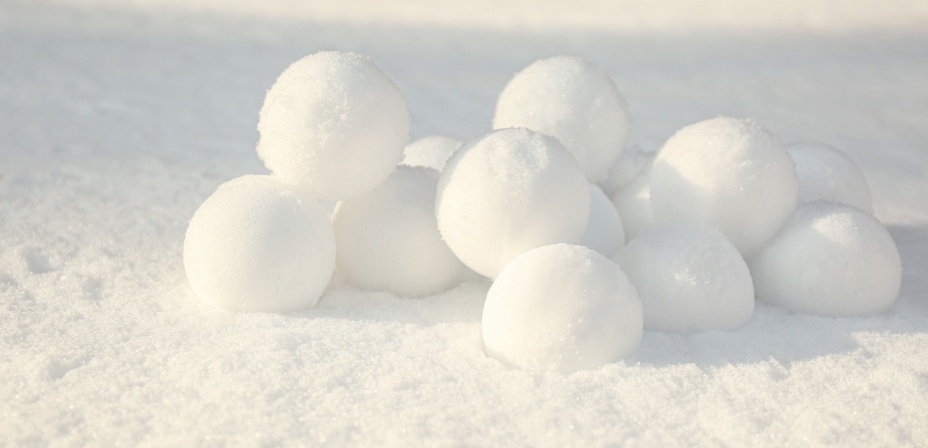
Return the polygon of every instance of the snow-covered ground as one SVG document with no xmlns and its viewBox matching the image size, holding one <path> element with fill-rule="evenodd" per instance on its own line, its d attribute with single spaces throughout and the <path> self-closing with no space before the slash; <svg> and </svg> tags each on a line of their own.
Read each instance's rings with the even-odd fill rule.
<svg viewBox="0 0 928 448">
<path fill-rule="evenodd" d="M 0 0 L 0 423 L 0 446 L 229 445 L 701 446 L 925 446 L 928 442 L 928 128 L 928 7 L 924 1 L 691 1 L 651 2 L 457 1 L 444 4 L 422 0 L 339 2 L 176 0 Z M 889 227 L 903 257 L 904 275 L 900 300 L 887 314 L 862 320 L 811 317 L 760 304 L 751 322 L 739 330 L 682 336 L 647 331 L 633 358 L 574 375 L 524 373 L 483 355 L 479 315 L 489 282 L 473 281 L 436 297 L 414 300 L 361 291 L 337 281 L 314 310 L 289 314 L 240 314 L 199 308 L 186 283 L 181 254 L 184 232 L 194 210 L 221 182 L 246 173 L 265 172 L 254 151 L 258 110 L 265 91 L 289 62 L 321 49 L 351 50 L 371 56 L 406 94 L 412 114 L 412 138 L 439 133 L 463 139 L 488 131 L 496 96 L 513 73 L 537 58 L 568 53 L 588 58 L 607 68 L 628 100 L 633 117 L 632 141 L 654 151 L 679 127 L 721 114 L 755 119 L 785 140 L 824 140 L 848 152 L 861 166 L 873 188 L 876 215 Z"/>
</svg>

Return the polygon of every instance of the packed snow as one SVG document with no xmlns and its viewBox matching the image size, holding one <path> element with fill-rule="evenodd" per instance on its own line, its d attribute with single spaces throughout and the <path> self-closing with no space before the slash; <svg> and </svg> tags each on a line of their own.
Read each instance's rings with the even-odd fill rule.
<svg viewBox="0 0 928 448">
<path fill-rule="evenodd" d="M 869 185 L 863 173 L 852 159 L 839 150 L 827 144 L 816 142 L 797 142 L 787 146 L 791 157 L 796 166 L 799 183 L 799 202 L 807 202 L 821 200 L 837 202 L 854 206 L 869 213 L 873 210 Z"/>
<path fill-rule="evenodd" d="M 270 171 L 281 179 L 299 186 L 318 199 L 339 200 L 359 196 L 386 180 L 402 157 L 409 138 L 410 119 L 405 97 L 393 82 L 366 56 L 347 52 L 326 51 L 310 55 L 295 62 L 283 71 L 266 95 L 258 124 L 259 139 L 256 150 Z"/>
<path fill-rule="evenodd" d="M 899 254 L 892 237 L 878 221 L 864 212 L 851 206 L 824 201 L 817 201 L 802 205 L 793 214 L 775 238 L 750 259 L 758 299 L 792 310 L 827 316 L 868 316 L 886 311 L 896 301 L 901 284 L 902 268 Z"/>
<path fill-rule="evenodd" d="M 754 288 L 748 267 L 735 247 L 717 229 L 705 224 L 688 222 L 659 227 L 641 234 L 620 251 L 615 258 L 637 290 L 642 303 L 645 329 L 670 332 L 684 332 L 736 329 L 749 321 L 754 311 Z"/>
<path fill-rule="evenodd" d="M 638 348 L 642 335 L 642 305 L 635 288 L 616 263 L 590 248 L 562 243 L 536 248 L 519 256 L 505 266 L 488 291 L 482 317 L 483 341 L 488 355 L 518 367 L 532 371 L 551 369 L 566 373 L 596 368 L 629 356 Z"/>
<path fill-rule="evenodd" d="M 404 156 L 401 163 L 406 166 L 423 167 L 431 168 L 441 173 L 451 156 L 464 144 L 459 140 L 451 137 L 438 135 L 433 135 L 421 138 L 408 144 L 404 150 Z"/>
<path fill-rule="evenodd" d="M 238 311 L 297 311 L 314 306 L 328 285 L 333 272 L 336 254 L 336 243 L 332 227 L 323 208 L 313 200 L 301 197 L 298 191 L 270 176 L 247 175 L 222 184 L 197 210 L 191 219 L 184 241 L 183 262 L 190 284 L 197 297 L 207 304 Z"/>
<path fill-rule="evenodd" d="M 337 261 L 338 270 L 349 282 L 366 289 L 391 292 L 400 296 L 416 297 L 432 295 L 446 290 L 463 280 L 466 269 L 440 237 L 434 212 L 435 196 L 439 173 L 432 169 L 419 167 L 399 167 L 390 178 L 370 192 L 360 197 L 340 202 L 332 216 L 338 250 Z"/>
<path fill-rule="evenodd" d="M 928 265 L 928 152 L 928 87 L 928 11 L 920 1 L 832 3 L 824 0 L 747 3 L 727 0 L 642 2 L 594 0 L 580 3 L 456 0 L 439 5 L 419 0 L 383 2 L 156 0 L 13 0 L 0 3 L 0 156 L 0 347 L 0 446 L 184 445 L 439 446 L 923 446 L 928 444 L 928 356 L 928 281 L 923 273 Z M 406 98 L 410 138 L 439 135 L 462 142 L 490 131 L 499 94 L 515 74 L 536 61 L 569 54 L 600 66 L 628 101 L 630 144 L 598 183 L 617 206 L 630 242 L 635 235 L 621 205 L 649 216 L 650 158 L 681 128 L 719 115 L 752 118 L 783 142 L 819 141 L 842 150 L 870 185 L 872 215 L 838 204 L 814 225 L 825 230 L 794 233 L 827 251 L 873 248 L 890 262 L 835 256 L 845 266 L 868 268 L 856 281 L 894 279 L 891 253 L 898 248 L 898 295 L 881 285 L 879 300 L 862 300 L 870 285 L 842 297 L 839 306 L 884 303 L 863 317 L 826 317 L 759 300 L 749 321 L 735 329 L 676 334 L 645 329 L 634 353 L 571 373 L 521 368 L 487 355 L 481 321 L 492 281 L 467 274 L 463 283 L 431 296 L 410 298 L 360 285 L 337 271 L 314 307 L 287 313 L 241 313 L 200 299 L 184 270 L 184 236 L 200 205 L 232 178 L 299 168 L 299 160 L 265 166 L 255 153 L 262 100 L 283 70 L 307 55 L 334 50 L 366 55 Z M 236 200 L 231 214 L 248 214 L 244 222 L 213 222 L 214 230 L 249 229 L 246 221 L 276 230 L 252 246 L 292 254 L 311 231 L 283 229 L 263 213 L 291 211 L 295 221 L 317 196 L 300 173 L 297 179 L 252 203 Z M 332 168 L 326 175 L 370 192 L 394 170 L 393 165 L 379 182 Z M 403 141 L 357 160 L 401 157 Z M 785 230 L 759 251 L 782 252 Z M 319 133 L 318 120 L 289 142 Z M 262 280 L 250 268 L 232 282 Z M 235 263 L 211 252 L 218 265 Z M 802 196 L 802 162 L 796 162 Z"/>
<path fill-rule="evenodd" d="M 473 271 L 490 278 L 495 278 L 506 264 L 528 250 L 555 243 L 578 243 L 582 241 L 590 215 L 590 190 L 577 161 L 555 138 L 523 128 L 507 128 L 477 137 L 467 143 L 452 157 L 441 176 L 437 189 L 435 211 L 441 236 L 457 257 Z"/>
</svg>

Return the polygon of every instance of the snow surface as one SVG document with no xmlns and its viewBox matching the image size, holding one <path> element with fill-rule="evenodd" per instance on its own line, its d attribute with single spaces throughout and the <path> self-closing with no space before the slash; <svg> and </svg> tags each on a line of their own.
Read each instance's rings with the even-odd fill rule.
<svg viewBox="0 0 928 448">
<path fill-rule="evenodd" d="M 420 0 L 343 2 L 176 0 L 7 0 L 0 2 L 0 375 L 0 446 L 224 445 L 357 445 L 631 446 L 734 445 L 925 446 L 928 440 L 928 214 L 928 83 L 928 4 L 920 0 L 839 2 L 822 0 L 755 3 L 730 1 L 582 2 L 576 8 L 539 0 L 455 1 L 443 6 Z M 901 297 L 887 313 L 871 318 L 822 318 L 758 304 L 753 319 L 737 331 L 675 335 L 645 331 L 640 349 L 629 359 L 573 375 L 523 373 L 484 356 L 479 323 L 488 283 L 477 279 L 438 296 L 415 300 L 359 291 L 337 281 L 313 310 L 289 314 L 242 314 L 198 308 L 184 276 L 181 253 L 186 224 L 199 204 L 222 182 L 244 174 L 265 172 L 255 153 L 257 115 L 265 92 L 284 68 L 301 57 L 324 48 L 368 54 L 406 94 L 412 116 L 412 139 L 436 133 L 465 140 L 489 130 L 496 97 L 512 74 L 536 59 L 561 54 L 579 55 L 605 67 L 626 97 L 633 120 L 630 140 L 653 152 L 681 126 L 722 114 L 755 119 L 785 141 L 818 140 L 842 149 L 859 164 L 872 187 L 875 213 L 897 241 L 904 267 Z"/>
</svg>

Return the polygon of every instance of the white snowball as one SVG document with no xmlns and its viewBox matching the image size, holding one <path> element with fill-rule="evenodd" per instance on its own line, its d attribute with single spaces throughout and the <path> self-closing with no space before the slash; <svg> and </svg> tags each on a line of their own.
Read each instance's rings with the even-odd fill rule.
<svg viewBox="0 0 928 448">
<path fill-rule="evenodd" d="M 557 138 L 576 157 L 589 181 L 595 183 L 602 181 L 622 152 L 629 133 L 630 120 L 626 104 L 609 75 L 597 65 L 578 57 L 559 56 L 536 61 L 515 75 L 504 88 L 498 99 L 493 125 L 494 129 L 513 127 L 525 127 Z"/>
<path fill-rule="evenodd" d="M 622 222 L 616 209 L 610 200 L 599 187 L 591 184 L 589 188 L 590 194 L 590 210 L 589 221 L 581 245 L 588 247 L 610 258 L 625 244 L 625 236 Z"/>
<path fill-rule="evenodd" d="M 323 209 L 316 202 L 303 199 L 298 192 L 273 177 L 249 175 L 234 179 L 221 185 L 198 209 L 189 223 L 184 242 L 184 266 L 192 289 L 200 300 L 211 305 L 238 311 L 286 312 L 313 307 L 326 288 L 334 270 L 335 254 L 334 234 Z"/>
<path fill-rule="evenodd" d="M 651 204 L 656 223 L 663 224 L 684 221 L 696 221 L 710 224 L 721 230 L 743 254 L 750 254 L 773 236 L 797 205 L 798 181 L 795 166 L 785 148 L 773 134 L 750 120 L 741 120 L 725 117 L 719 117 L 684 127 L 667 141 L 654 162 L 650 175 Z"/>
<path fill-rule="evenodd" d="M 652 211 L 650 189 L 649 171 L 642 172 L 631 182 L 620 188 L 612 195 L 611 199 L 618 212 L 622 222 L 626 240 L 632 240 L 642 231 L 656 226 Z"/>
<path fill-rule="evenodd" d="M 608 171 L 606 179 L 599 184 L 607 195 L 611 195 L 623 187 L 635 180 L 643 172 L 649 169 L 657 153 L 650 152 L 646 152 L 637 144 L 629 147 L 624 150 L 619 158 Z"/>
<path fill-rule="evenodd" d="M 620 251 L 616 259 L 638 291 L 642 303 L 645 329 L 670 332 L 685 332 L 735 329 L 749 321 L 754 311 L 754 290 L 751 275 L 741 255 L 722 233 L 708 225 L 699 223 L 680 223 L 651 229 L 641 234 Z"/>
<path fill-rule="evenodd" d="M 758 299 L 795 311 L 826 316 L 867 316 L 883 312 L 890 308 L 896 300 L 900 291 L 902 270 L 900 257 L 892 237 L 875 218 L 851 206 L 823 201 L 803 204 L 793 214 L 776 237 L 749 259 Z"/>
<path fill-rule="evenodd" d="M 520 368 L 532 371 L 556 370 L 566 373 L 595 368 L 631 355 L 639 346 L 642 335 L 642 308 L 634 287 L 615 263 L 589 248 L 565 244 L 556 244 L 535 249 L 520 256 L 505 267 L 489 290 L 484 307 L 482 322 L 483 339 L 487 355 Z"/>
<path fill-rule="evenodd" d="M 260 137 L 257 147 L 259 156 L 273 173 L 286 183 L 299 184 L 317 198 L 335 200 L 359 196 L 385 180 L 399 162 L 408 139 L 410 120 L 405 98 L 400 91 L 369 58 L 357 54 L 341 52 L 319 52 L 299 60 L 286 69 L 267 93 L 259 118 L 258 129 Z"/>
<path fill-rule="evenodd" d="M 464 142 L 450 137 L 435 135 L 437 136 L 427 136 L 410 143 L 406 147 L 404 151 L 404 158 L 402 164 L 408 166 L 414 166 L 431 168 L 439 172 L 443 171 L 446 164 L 456 150 L 460 148 Z"/>
<path fill-rule="evenodd" d="M 434 211 L 436 186 L 439 174 L 430 168 L 400 166 L 388 180 L 363 196 L 340 202 L 334 214 L 333 221 L 338 250 L 336 266 L 347 280 L 366 289 L 389 291 L 398 295 L 415 297 L 431 295 L 448 289 L 463 278 L 465 268 L 442 240 L 438 230 Z"/>
<path fill-rule="evenodd" d="M 825 200 L 848 204 L 872 214 L 872 203 L 869 185 L 863 173 L 853 160 L 836 148 L 822 143 L 812 142 L 799 142 L 788 145 L 788 150 L 796 165 L 799 181 L 799 202 L 806 202 L 818 200 Z"/>
<path fill-rule="evenodd" d="M 590 197 L 588 185 L 574 157 L 554 138 L 522 128 L 510 128 L 491 132 L 468 142 L 451 158 L 439 182 L 436 203 L 438 226 L 444 240 L 462 262 L 479 274 L 492 278 L 512 259 L 533 248 L 556 243 L 579 243 L 583 238 L 590 211 Z"/>
</svg>

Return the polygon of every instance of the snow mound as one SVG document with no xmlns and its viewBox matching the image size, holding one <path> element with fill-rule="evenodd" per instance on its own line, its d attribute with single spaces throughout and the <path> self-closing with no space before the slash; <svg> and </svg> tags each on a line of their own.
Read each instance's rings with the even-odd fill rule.
<svg viewBox="0 0 928 448">
<path fill-rule="evenodd" d="M 616 208 L 600 187 L 590 184 L 589 188 L 590 194 L 590 212 L 589 221 L 581 245 L 588 247 L 609 258 L 613 256 L 625 243 L 625 235 L 621 219 Z"/>
<path fill-rule="evenodd" d="M 680 130 L 667 141 L 657 156 L 650 172 L 650 189 L 652 210 L 657 224 L 664 224 L 683 221 L 698 221 L 713 225 L 723 232 L 743 254 L 751 253 L 773 236 L 796 206 L 799 188 L 795 166 L 784 146 L 773 134 L 752 121 L 720 117 L 687 126 Z"/>
<path fill-rule="evenodd" d="M 579 243 L 583 238 L 590 212 L 590 195 L 588 185 L 575 158 L 554 138 L 522 128 L 511 128 L 491 132 L 468 142 L 450 160 L 438 184 L 435 210 L 441 235 L 451 249 L 463 263 L 480 274 L 493 279 L 508 262 L 530 249 L 556 243 Z"/>
<path fill-rule="evenodd" d="M 629 133 L 630 120 L 625 101 L 609 76 L 601 67 L 579 57 L 559 56 L 536 61 L 515 75 L 509 82 L 499 96 L 493 121 L 493 128 L 525 127 L 555 137 L 577 158 L 588 180 L 594 184 L 605 179 L 607 171 L 621 155 Z"/>
<path fill-rule="evenodd" d="M 848 204 L 872 214 L 873 210 L 870 187 L 862 171 L 853 160 L 841 151 L 827 144 L 815 142 L 797 142 L 786 147 L 796 166 L 799 182 L 799 202 L 807 202 L 824 200 Z"/>
<path fill-rule="evenodd" d="M 660 227 L 643 232 L 620 251 L 616 259 L 638 291 L 642 303 L 645 329 L 670 332 L 688 332 L 708 330 L 728 330 L 740 327 L 751 319 L 754 309 L 754 288 L 749 270 L 737 249 L 716 229 L 702 223 L 680 223 Z"/>
<path fill-rule="evenodd" d="M 408 166 L 414 166 L 431 168 L 441 173 L 451 157 L 464 143 L 459 140 L 445 136 L 435 135 L 421 138 L 408 144 L 404 150 L 404 157 L 401 163 Z"/>
<path fill-rule="evenodd" d="M 565 244 L 555 244 L 528 251 L 514 260 L 504 268 L 489 290 L 483 311 L 482 332 L 486 353 L 493 358 L 529 371 L 554 370 L 566 373 L 597 368 L 631 355 L 637 348 L 642 338 L 642 319 L 641 304 L 635 289 L 615 263 L 589 248 Z"/>
<path fill-rule="evenodd" d="M 285 182 L 299 185 L 318 199 L 339 200 L 361 195 L 386 179 L 402 158 L 403 150 L 408 141 L 410 118 L 404 95 L 368 57 L 346 52 L 321 52 L 299 59 L 285 70 L 267 93 L 259 115 L 258 130 L 261 135 L 256 149 L 267 168 Z"/>
<path fill-rule="evenodd" d="M 866 213 L 848 205 L 822 201 L 801 204 L 774 239 L 749 259 L 758 299 L 794 311 L 826 316 L 867 316 L 884 312 L 894 304 L 900 291 L 902 270 L 900 256 L 892 237 L 878 220 Z"/>
<path fill-rule="evenodd" d="M 198 208 L 190 222 L 185 236 L 183 252 L 184 266 L 190 284 L 197 297 L 206 304 L 237 311 L 279 312 L 300 310 L 313 307 L 327 286 L 334 269 L 335 247 L 333 231 L 323 209 L 315 202 L 301 197 L 299 192 L 270 176 L 247 175 L 224 183 Z"/>
<path fill-rule="evenodd" d="M 427 296 L 446 290 L 462 279 L 465 268 L 442 240 L 438 230 L 434 211 L 436 186 L 440 174 L 429 168 L 399 166 L 390 178 L 365 195 L 339 203 L 332 218 L 338 250 L 337 269 L 352 283 L 365 289 L 388 291 L 401 296 Z"/>
</svg>

